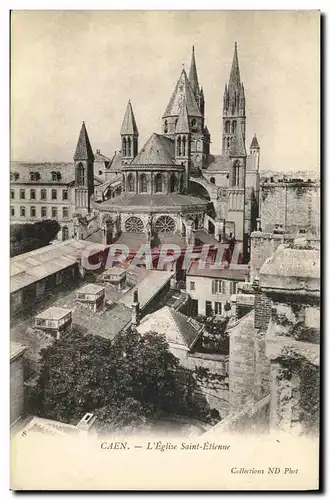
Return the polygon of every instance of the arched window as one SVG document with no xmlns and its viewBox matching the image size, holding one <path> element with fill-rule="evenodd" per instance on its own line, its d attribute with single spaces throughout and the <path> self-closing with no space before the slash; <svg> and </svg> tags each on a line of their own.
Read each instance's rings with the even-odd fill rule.
<svg viewBox="0 0 330 500">
<path fill-rule="evenodd" d="M 226 137 L 223 137 L 223 149 L 226 149 Z"/>
<path fill-rule="evenodd" d="M 177 139 L 177 156 L 181 156 L 181 138 L 180 135 Z"/>
<path fill-rule="evenodd" d="M 129 136 L 127 139 L 127 156 L 131 156 L 132 154 L 132 144 L 131 139 Z"/>
<path fill-rule="evenodd" d="M 227 149 L 231 148 L 230 147 L 230 138 L 227 138 Z"/>
<path fill-rule="evenodd" d="M 21 217 L 25 217 L 26 213 L 26 210 L 24 206 L 21 206 L 20 209 L 20 215 Z"/>
<path fill-rule="evenodd" d="M 234 121 L 232 123 L 232 133 L 235 133 L 237 125 L 237 123 L 238 122 Z"/>
<path fill-rule="evenodd" d="M 122 179 L 122 190 L 124 193 L 125 189 L 125 177 L 123 174 Z"/>
<path fill-rule="evenodd" d="M 162 192 L 162 176 L 159 172 L 155 177 L 155 192 Z"/>
<path fill-rule="evenodd" d="M 195 118 L 191 120 L 191 128 L 195 131 L 197 128 L 197 122 Z"/>
<path fill-rule="evenodd" d="M 135 183 L 133 174 L 129 174 L 127 179 L 127 183 L 128 191 L 130 192 L 134 192 L 135 190 Z"/>
<path fill-rule="evenodd" d="M 122 141 L 123 156 L 125 157 L 126 155 L 126 138 L 124 137 Z"/>
<path fill-rule="evenodd" d="M 82 163 L 79 163 L 77 167 L 77 179 L 78 185 L 84 185 L 85 183 L 85 171 L 84 167 Z"/>
<path fill-rule="evenodd" d="M 230 122 L 228 119 L 225 123 L 225 133 L 230 133 Z"/>
<path fill-rule="evenodd" d="M 168 125 L 167 120 L 165 120 L 164 125 L 164 133 L 166 134 L 168 131 Z"/>
<path fill-rule="evenodd" d="M 212 184 L 215 184 L 215 179 L 216 178 L 212 177 L 211 176 L 210 181 Z"/>
<path fill-rule="evenodd" d="M 186 156 L 186 138 L 187 137 L 183 136 L 182 143 L 182 155 L 185 156 Z"/>
<path fill-rule="evenodd" d="M 240 164 L 238 160 L 234 162 L 233 169 L 233 186 L 239 186 L 240 184 Z"/>
<path fill-rule="evenodd" d="M 140 183 L 139 189 L 141 193 L 147 192 L 147 183 L 148 185 L 147 176 L 145 174 L 141 174 L 140 177 L 139 181 Z"/>
<path fill-rule="evenodd" d="M 170 192 L 174 192 L 176 190 L 177 186 L 177 179 L 175 174 L 171 174 L 170 181 Z"/>
</svg>

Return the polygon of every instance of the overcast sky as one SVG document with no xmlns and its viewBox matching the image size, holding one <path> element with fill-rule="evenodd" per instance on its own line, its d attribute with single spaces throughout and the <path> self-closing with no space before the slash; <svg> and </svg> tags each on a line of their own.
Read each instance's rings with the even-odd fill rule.
<svg viewBox="0 0 330 500">
<path fill-rule="evenodd" d="M 21 11 L 12 13 L 11 97 L 12 101 L 12 159 L 31 161 L 71 161 L 73 156 L 82 121 L 85 121 L 93 150 L 99 149 L 108 156 L 120 148 L 120 130 L 128 99 L 131 99 L 139 131 L 139 145 L 140 149 L 153 132 L 161 132 L 161 118 L 182 68 L 189 69 L 192 44 L 195 48 L 199 82 L 203 86 L 206 103 L 206 122 L 211 133 L 211 153 L 221 153 L 222 113 L 222 100 L 224 87 L 229 78 L 235 40 L 237 41 L 240 69 L 246 95 L 247 135 L 247 147 L 256 131 L 261 149 L 261 170 L 319 170 L 319 18 L 317 13 L 291 12 L 149 11 Z"/>
</svg>

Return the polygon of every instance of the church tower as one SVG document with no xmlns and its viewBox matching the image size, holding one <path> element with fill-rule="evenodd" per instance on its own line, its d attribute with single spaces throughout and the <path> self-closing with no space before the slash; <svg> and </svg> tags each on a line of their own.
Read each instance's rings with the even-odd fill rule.
<svg viewBox="0 0 330 500">
<path fill-rule="evenodd" d="M 237 128 L 240 125 L 244 141 L 245 141 L 246 120 L 245 111 L 245 95 L 243 83 L 241 83 L 237 49 L 237 43 L 235 42 L 234 54 L 228 86 L 226 83 L 223 99 L 223 123 L 222 146 L 222 154 L 228 157 L 230 148 L 232 142 Z"/>
<path fill-rule="evenodd" d="M 175 134 L 175 158 L 177 163 L 185 166 L 184 188 L 187 189 L 188 187 L 190 168 L 190 154 L 191 136 L 191 132 L 186 101 L 184 100 L 181 105 L 176 125 Z"/>
<path fill-rule="evenodd" d="M 239 122 L 233 136 L 228 153 L 230 164 L 230 185 L 228 189 L 229 201 L 229 209 L 230 215 L 229 219 L 235 223 L 235 230 L 234 235 L 237 240 L 244 241 L 245 199 L 245 188 L 246 166 L 246 158 L 247 158 L 244 138 L 241 124 Z"/>
<path fill-rule="evenodd" d="M 121 129 L 122 158 L 122 163 L 127 164 L 131 162 L 135 157 L 138 153 L 138 129 L 136 123 L 135 118 L 130 100 L 129 99 L 125 114 Z"/>
<path fill-rule="evenodd" d="M 82 214 L 90 213 L 90 200 L 91 196 L 94 192 L 94 156 L 84 121 L 81 128 L 75 153 L 73 159 L 74 159 L 75 173 L 75 201 L 76 211 Z"/>
</svg>

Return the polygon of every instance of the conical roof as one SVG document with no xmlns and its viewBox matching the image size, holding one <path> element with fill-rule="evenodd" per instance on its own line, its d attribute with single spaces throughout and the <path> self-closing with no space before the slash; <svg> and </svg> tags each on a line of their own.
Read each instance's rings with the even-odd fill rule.
<svg viewBox="0 0 330 500">
<path fill-rule="evenodd" d="M 240 123 L 238 123 L 235 134 L 232 141 L 229 152 L 229 156 L 237 156 L 239 157 L 246 156 L 246 151 L 245 144 Z"/>
<path fill-rule="evenodd" d="M 235 46 L 233 59 L 230 76 L 228 88 L 228 90 L 231 94 L 232 91 L 239 91 L 241 86 L 240 75 L 238 59 L 237 48 L 237 44 L 235 41 Z"/>
<path fill-rule="evenodd" d="M 130 100 L 129 99 L 127 106 L 124 118 L 121 129 L 121 135 L 138 135 L 138 129 L 136 123 L 135 118 Z"/>
<path fill-rule="evenodd" d="M 250 148 L 251 149 L 260 149 L 260 148 L 257 138 L 255 133 L 251 143 Z"/>
<path fill-rule="evenodd" d="M 184 68 L 181 73 L 166 109 L 163 115 L 163 119 L 170 116 L 178 116 L 179 114 L 182 101 L 185 100 L 186 102 L 188 114 L 189 116 L 200 117 L 202 116 L 197 103 L 193 90 L 189 81 L 186 73 Z"/>
<path fill-rule="evenodd" d="M 174 154 L 174 141 L 163 136 L 158 134 L 154 133 L 148 140 L 144 146 L 138 154 L 130 164 L 131 165 L 172 165 L 176 164 Z"/>
<path fill-rule="evenodd" d="M 190 83 L 195 96 L 196 96 L 199 91 L 199 86 L 197 72 L 195 57 L 194 46 L 192 48 L 192 52 L 191 63 L 189 73 L 189 81 Z"/>
<path fill-rule="evenodd" d="M 188 114 L 187 106 L 185 100 L 182 103 L 179 114 L 176 126 L 175 132 L 178 133 L 190 133 L 190 128 Z"/>
<path fill-rule="evenodd" d="M 87 132 L 85 125 L 85 122 L 83 122 L 82 125 L 80 132 L 76 149 L 74 156 L 74 160 L 93 160 L 94 162 L 94 155 L 92 149 Z"/>
</svg>

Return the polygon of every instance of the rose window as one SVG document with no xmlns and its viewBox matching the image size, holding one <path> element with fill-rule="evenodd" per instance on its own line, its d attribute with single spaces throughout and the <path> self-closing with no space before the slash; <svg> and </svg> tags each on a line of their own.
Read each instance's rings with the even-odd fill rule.
<svg viewBox="0 0 330 500">
<path fill-rule="evenodd" d="M 125 231 L 128 232 L 132 232 L 139 233 L 143 232 L 144 228 L 144 226 L 142 221 L 140 218 L 136 217 L 133 216 L 128 218 L 125 223 Z"/>
<path fill-rule="evenodd" d="M 162 216 L 157 219 L 157 220 L 155 224 L 155 228 L 157 232 L 162 233 L 173 233 L 175 229 L 175 222 L 171 217 L 167 216 Z"/>
</svg>

